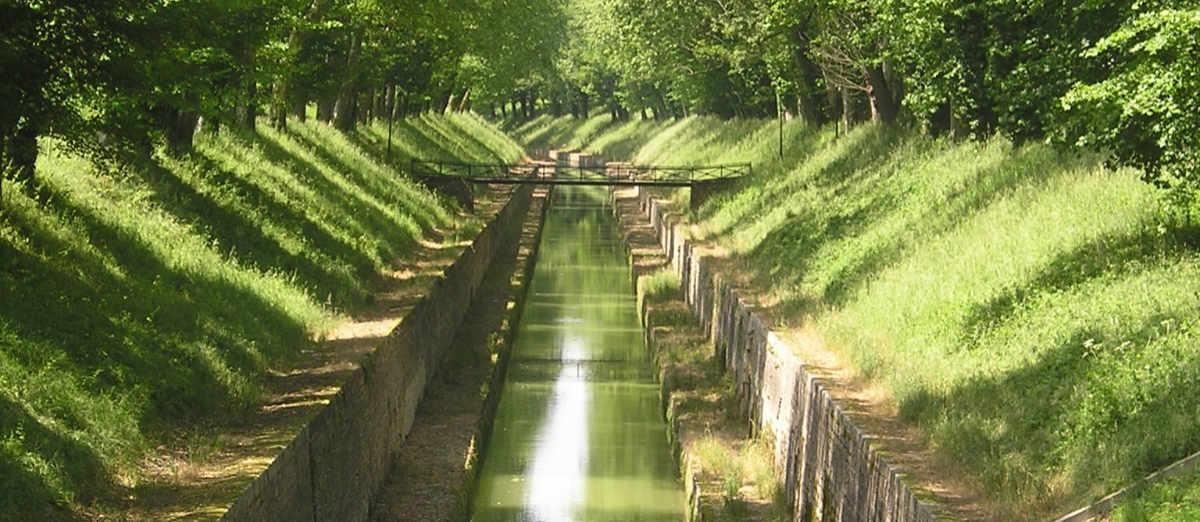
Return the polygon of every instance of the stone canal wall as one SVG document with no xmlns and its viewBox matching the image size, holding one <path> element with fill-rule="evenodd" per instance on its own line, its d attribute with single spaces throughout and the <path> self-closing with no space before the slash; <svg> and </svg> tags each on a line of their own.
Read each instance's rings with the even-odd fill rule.
<svg viewBox="0 0 1200 522">
<path fill-rule="evenodd" d="M 532 186 L 515 188 L 510 200 L 435 284 L 428 294 L 346 382 L 332 400 L 277 457 L 269 468 L 249 486 L 224 516 L 223 521 L 366 521 L 372 498 L 386 477 L 387 467 L 407 436 L 426 386 L 446 356 L 451 343 L 489 266 L 504 244 L 518 240 L 531 200 Z"/>
<path fill-rule="evenodd" d="M 641 207 L 651 223 L 672 270 L 681 277 L 685 301 L 709 337 L 733 382 L 740 411 L 756 430 L 773 441 L 776 467 L 784 473 L 785 498 L 790 499 L 794 521 L 935 521 L 935 507 L 920 500 L 903 480 L 901 472 L 869 444 L 870 438 L 858 428 L 817 377 L 783 339 L 774 332 L 729 283 L 712 270 L 711 259 L 693 253 L 693 244 L 685 238 L 679 219 L 670 215 L 662 204 L 643 190 L 639 195 Z"/>
</svg>

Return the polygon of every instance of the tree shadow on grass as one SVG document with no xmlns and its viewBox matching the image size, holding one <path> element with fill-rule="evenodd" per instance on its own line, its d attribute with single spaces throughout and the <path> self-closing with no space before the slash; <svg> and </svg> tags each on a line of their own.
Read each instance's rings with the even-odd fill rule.
<svg viewBox="0 0 1200 522">
<path fill-rule="evenodd" d="M 376 206 L 391 203 L 395 198 L 372 189 L 371 180 L 330 153 L 300 134 L 291 136 L 311 146 L 316 159 L 324 164 L 337 175 L 344 176 L 355 189 L 361 189 L 361 193 L 338 186 L 314 163 L 309 159 L 290 154 L 275 140 L 267 137 L 254 139 L 246 144 L 259 146 L 267 159 L 276 165 L 285 166 L 287 171 L 313 190 L 317 196 L 326 200 L 326 211 L 335 213 L 344 222 L 340 224 L 329 223 L 330 226 L 345 227 L 349 224 L 348 237 L 367 236 L 380 242 L 380 248 L 373 253 L 386 262 L 417 242 L 424 230 L 431 229 L 433 225 L 428 216 L 423 216 L 406 205 L 399 213 L 411 217 L 420 230 L 409 229 Z M 369 260 L 365 252 L 359 251 L 365 260 Z M 355 247 L 347 245 L 348 250 L 354 251 Z M 373 267 L 375 261 L 367 261 Z"/>
<path fill-rule="evenodd" d="M 981 479 L 994 498 L 1032 508 L 1017 518 L 1050 515 L 1046 510 L 1060 510 L 1117 487 L 1194 450 L 1200 443 L 1200 433 L 1193 425 L 1185 432 L 1164 429 L 1167 420 L 1200 407 L 1200 398 L 1193 393 L 1194 385 L 1186 370 L 1200 364 L 1200 357 L 1181 361 L 1172 378 L 1155 387 L 1140 382 L 1141 389 L 1121 392 L 1152 393 L 1154 398 L 1137 410 L 1116 412 L 1116 418 L 1090 426 L 1071 426 L 1070 419 L 1080 415 L 1079 395 L 1102 385 L 1094 367 L 1096 359 L 1088 356 L 1087 342 L 1112 343 L 1127 341 L 1141 348 L 1157 336 L 1163 321 L 1186 321 L 1195 318 L 1188 310 L 1146 316 L 1119 339 L 1106 339 L 1097 330 L 1079 329 L 1064 342 L 1043 351 L 1034 362 L 1001 374 L 968 380 L 943 393 L 924 389 L 901 399 L 900 414 L 921 424 L 935 445 L 943 449 L 973 475 Z M 1096 448 L 1082 460 L 1064 462 L 1061 447 L 1065 437 L 1077 439 L 1069 442 L 1072 451 Z M 1057 496 L 1049 497 L 1050 481 L 1065 470 L 1069 483 L 1058 485 Z M 1103 424 L 1104 429 L 1090 431 Z"/>
<path fill-rule="evenodd" d="M 290 155 L 275 138 L 261 138 L 266 155 L 274 161 L 302 166 L 296 173 L 307 175 L 306 180 L 322 188 L 321 192 L 337 199 L 339 209 L 351 209 L 362 216 L 347 216 L 359 223 L 365 231 L 391 242 L 401 239 L 403 248 L 418 242 L 422 235 L 435 229 L 438 224 L 432 199 L 427 203 L 414 198 L 404 198 L 419 194 L 421 189 L 403 180 L 377 180 L 362 172 L 349 162 L 328 150 L 326 146 L 304 132 L 289 132 L 288 136 L 309 149 L 316 159 L 337 175 L 342 176 L 355 186 L 362 189 L 363 193 L 352 193 L 338 187 L 323 173 L 318 165 L 307 159 Z M 397 206 L 400 213 L 409 217 L 420 230 L 408 230 L 375 207 L 375 204 Z M 396 188 L 396 193 L 390 193 L 378 186 L 381 182 Z M 384 259 L 396 253 L 391 251 Z"/>
<path fill-rule="evenodd" d="M 1148 261 L 1184 257 L 1188 252 L 1150 230 L 1134 234 L 1107 234 L 1092 240 L 1070 251 L 1061 252 L 1042 266 L 1040 270 L 1019 283 L 984 301 L 972 304 L 963 322 L 963 342 L 970 342 L 978 333 L 990 330 L 1013 318 L 1024 305 L 1038 296 L 1063 291 L 1102 277 L 1117 277 L 1133 274 L 1146 267 Z"/>
<path fill-rule="evenodd" d="M 400 167 L 407 167 L 407 163 L 412 160 L 449 160 L 455 156 L 443 144 L 436 141 L 417 129 L 412 119 L 400 119 L 393 122 L 393 144 L 391 164 Z M 387 138 L 386 129 L 379 131 L 373 127 L 366 127 L 350 133 L 345 133 L 346 138 L 381 162 L 386 164 L 387 146 Z"/>
<path fill-rule="evenodd" d="M 944 204 L 926 206 L 923 212 L 915 213 L 908 217 L 901 228 L 905 232 L 887 237 L 883 242 L 843 266 L 826 284 L 823 297 L 826 302 L 837 305 L 846 304 L 864 284 L 900 259 L 915 246 L 915 237 L 932 235 L 949 231 L 1021 185 L 1044 182 L 1049 178 L 1066 174 L 1065 169 L 1049 174 L 1036 171 L 1029 166 L 1036 163 L 1039 153 L 1024 149 L 1006 156 L 1000 161 L 977 170 L 972 177 L 961 184 L 957 190 Z M 885 205 L 880 205 L 882 219 L 899 207 L 901 201 L 892 201 Z M 878 205 L 878 198 L 869 205 Z"/>
<path fill-rule="evenodd" d="M 1039 166 L 1050 164 L 1046 150 L 1026 148 L 1005 155 L 999 161 L 980 167 L 940 204 L 926 206 L 920 211 L 900 216 L 903 220 L 894 233 L 876 238 L 876 242 L 857 249 L 815 290 L 823 304 L 839 306 L 846 304 L 862 288 L 886 269 L 903 259 L 922 237 L 931 237 L 951 230 L 1022 185 L 1042 183 L 1057 176 L 1067 175 L 1069 170 L 1059 165 L 1055 171 L 1047 174 L 1039 170 Z M 758 258 L 776 265 L 775 276 L 785 280 L 794 280 L 807 273 L 817 260 L 813 257 L 833 243 L 855 240 L 890 218 L 910 199 L 919 196 L 889 185 L 888 178 L 869 179 L 873 172 L 883 168 L 883 163 L 872 164 L 864 158 L 846 164 L 840 158 L 816 178 L 833 181 L 813 183 L 809 186 L 822 185 L 840 195 L 821 197 L 822 201 L 856 201 L 856 204 L 839 208 L 829 206 L 811 210 L 813 214 L 791 219 L 769 233 L 754 251 Z M 896 154 L 886 152 L 902 143 L 886 137 L 882 139 L 873 138 L 866 141 L 870 153 L 853 155 L 885 157 Z M 782 302 L 781 307 L 799 312 L 810 311 L 815 302 L 812 296 L 795 296 L 797 303 Z M 843 177 L 831 175 L 852 167 L 853 175 Z M 898 168 L 920 168 L 925 159 L 916 164 Z"/>
<path fill-rule="evenodd" d="M 94 211 L 72 202 L 68 193 L 55 196 L 47 217 L 66 215 L 88 235 L 67 237 L 43 227 L 44 220 L 14 211 L 7 218 L 20 235 L 52 258 L 32 257 L 6 245 L 18 257 L 10 262 L 20 276 L 11 279 L 11 292 L 0 293 L 0 313 L 24 336 L 60 348 L 86 376 L 96 390 L 142 390 L 148 403 L 140 421 L 151 423 L 168 418 L 177 423 L 243 404 L 253 398 L 229 380 L 234 374 L 252 378 L 261 368 L 264 360 L 284 356 L 306 344 L 306 328 L 263 297 L 245 286 L 207 272 L 170 266 L 140 238 L 96 215 Z M 92 245 L 96 252 L 78 246 Z"/>
<path fill-rule="evenodd" d="M 799 190 L 792 180 L 792 173 L 811 157 L 813 151 L 822 139 L 820 132 L 805 131 L 797 140 L 791 141 L 786 148 L 784 158 L 774 157 L 760 164 L 752 164 L 753 175 L 741 180 L 737 187 L 712 199 L 702 207 L 698 213 L 699 218 L 706 221 L 716 219 L 720 213 L 736 208 L 736 212 L 726 225 L 713 229 L 710 233 L 719 234 L 724 233 L 744 222 L 749 218 L 759 218 L 774 205 L 778 204 L 777 194 Z M 750 199 L 744 203 L 738 200 L 743 198 Z"/>
<path fill-rule="evenodd" d="M 412 160 L 418 159 L 404 149 L 406 144 L 400 141 L 396 135 L 397 128 L 393 128 L 392 149 L 389 159 L 386 133 L 382 136 L 378 135 L 374 129 L 368 128 L 345 134 L 346 139 L 364 151 L 381 164 L 390 166 L 398 172 L 407 168 Z"/>
<path fill-rule="evenodd" d="M 650 139 L 670 126 L 673 122 L 667 120 L 627 122 L 626 124 L 635 127 L 618 139 L 614 139 L 605 143 L 602 151 L 609 160 L 616 161 L 627 161 L 633 157 L 639 149 L 645 145 Z"/>
<path fill-rule="evenodd" d="M 505 159 L 497 154 L 485 143 L 476 137 L 473 133 L 458 127 L 451 121 L 443 118 L 426 118 L 424 120 L 425 125 L 437 132 L 446 140 L 460 144 L 471 156 L 470 158 L 463 158 L 471 161 L 482 162 L 504 163 Z"/>
<path fill-rule="evenodd" d="M 48 428 L 28 412 L 25 407 L 0 394 L 0 492 L 0 511 L 6 519 L 19 520 L 68 521 L 75 518 L 61 503 L 63 494 L 75 493 L 74 500 L 87 503 L 94 495 L 103 493 L 112 487 L 104 464 L 91 449 Z M 33 455 L 51 466 L 38 470 L 30 469 L 35 464 L 28 459 Z M 61 484 L 51 483 L 61 480 Z"/>
<path fill-rule="evenodd" d="M 239 259 L 261 269 L 297 274 L 299 283 L 317 295 L 334 295 L 340 304 L 350 304 L 361 301 L 366 293 L 359 278 L 353 277 L 373 272 L 374 262 L 347 243 L 332 236 L 296 209 L 281 203 L 257 186 L 224 169 L 209 157 L 196 153 L 191 158 L 204 172 L 199 182 L 208 186 L 210 192 L 217 187 L 235 201 L 218 201 L 209 194 L 201 194 L 196 187 L 169 169 L 154 162 L 134 172 L 154 190 L 153 200 L 159 202 L 161 209 L 188 223 L 193 223 Z M 322 264 L 309 252 L 288 252 L 277 239 L 268 236 L 262 231 L 267 223 L 281 228 L 298 231 L 310 246 L 353 269 L 353 274 L 326 259 Z M 263 210 L 253 216 L 245 213 L 244 207 Z"/>
<path fill-rule="evenodd" d="M 504 161 L 489 150 L 487 146 L 465 133 L 454 133 L 446 129 L 439 123 L 438 119 L 427 115 L 422 115 L 414 127 L 419 132 L 424 134 L 428 140 L 441 144 L 443 149 L 449 153 L 449 160 L 469 162 L 485 162 L 490 161 L 499 163 Z"/>
<path fill-rule="evenodd" d="M 821 207 L 789 210 L 787 219 L 768 232 L 746 256 L 762 267 L 764 272 L 777 282 L 794 281 L 808 273 L 814 264 L 822 260 L 817 257 L 829 244 L 860 235 L 896 209 L 901 202 L 896 196 L 880 189 L 879 183 L 865 180 L 880 166 L 890 161 L 897 138 L 895 134 L 884 130 L 869 129 L 864 139 L 846 148 L 845 152 L 809 180 L 806 190 L 820 196 Z M 900 251 L 898 245 L 870 251 L 859 271 L 844 272 L 866 278 L 866 267 L 877 270 L 888 265 Z M 835 280 L 822 291 L 824 299 L 840 299 L 845 295 L 850 279 Z M 794 303 L 782 302 L 780 307 L 802 314 L 818 303 L 810 297 L 797 296 Z M 745 213 L 739 221 L 745 227 L 749 219 L 761 219 L 763 213 Z M 785 199 L 777 195 L 763 194 L 762 201 Z M 852 201 L 852 205 L 832 206 L 832 201 Z M 835 289 L 832 294 L 825 290 L 831 287 Z M 852 191 L 857 194 L 843 194 Z"/>
</svg>

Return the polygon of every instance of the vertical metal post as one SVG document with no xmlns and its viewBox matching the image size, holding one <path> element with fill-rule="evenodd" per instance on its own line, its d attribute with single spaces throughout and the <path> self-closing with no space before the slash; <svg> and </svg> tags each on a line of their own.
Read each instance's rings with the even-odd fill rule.
<svg viewBox="0 0 1200 522">
<path fill-rule="evenodd" d="M 782 105 L 782 97 L 780 91 L 776 87 L 776 98 L 778 122 L 778 153 L 781 160 L 784 156 L 784 113 Z"/>
</svg>

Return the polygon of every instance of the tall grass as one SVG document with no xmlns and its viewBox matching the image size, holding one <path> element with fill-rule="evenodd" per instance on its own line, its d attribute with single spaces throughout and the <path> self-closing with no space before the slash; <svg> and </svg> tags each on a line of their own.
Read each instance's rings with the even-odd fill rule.
<svg viewBox="0 0 1200 522">
<path fill-rule="evenodd" d="M 1195 230 L 1168 222 L 1160 213 L 1158 194 L 1133 171 L 1106 169 L 1100 157 L 1059 151 L 1038 144 L 1016 147 L 1000 137 L 983 142 L 953 142 L 867 125 L 841 135 L 791 122 L 784 127 L 786 150 L 779 156 L 775 122 L 689 118 L 666 125 L 649 122 L 636 124 L 654 130 L 631 157 L 642 163 L 677 164 L 753 161 L 755 176 L 697 212 L 698 235 L 726 246 L 758 281 L 760 292 L 773 294 L 782 326 L 812 325 L 861 374 L 889 390 L 904 417 L 922 428 L 939 451 L 960 463 L 998 502 L 1012 506 L 1009 517 L 1036 518 L 1101 494 L 1200 448 L 1200 342 L 1200 258 L 1195 249 Z M 546 120 L 527 125 L 517 136 L 541 136 L 565 123 Z M 578 133 L 555 130 L 554 135 L 578 137 Z M 623 125 L 609 129 L 637 136 Z M 605 133 L 589 139 L 604 144 Z"/>
<path fill-rule="evenodd" d="M 340 314 L 370 302 L 372 276 L 390 266 L 434 230 L 471 225 L 455 222 L 451 206 L 384 163 L 370 142 L 378 127 L 348 136 L 321 124 L 291 122 L 284 132 L 261 126 L 257 135 L 230 130 L 199 137 L 195 153 L 183 158 L 150 157 L 141 165 L 116 172 L 102 169 L 45 141 L 37 172 L 37 187 L 6 183 L 0 212 L 0 513 L 19 519 L 61 518 L 71 509 L 135 483 L 137 464 L 165 434 L 212 418 L 248 412 L 259 400 L 261 378 L 273 364 L 294 358 L 337 321 Z M 409 157 L 477 159 L 490 154 L 512 160 L 521 148 L 476 117 L 427 117 L 399 124 L 394 144 Z"/>
<path fill-rule="evenodd" d="M 1200 519 L 1200 475 L 1194 472 L 1189 476 L 1183 476 L 1146 487 L 1116 509 L 1109 519 L 1117 522 L 1189 522 Z"/>
</svg>

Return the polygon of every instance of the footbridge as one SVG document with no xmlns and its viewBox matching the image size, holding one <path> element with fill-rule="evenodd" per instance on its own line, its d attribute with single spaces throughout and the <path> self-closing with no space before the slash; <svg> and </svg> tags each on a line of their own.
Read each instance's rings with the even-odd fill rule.
<svg viewBox="0 0 1200 522">
<path fill-rule="evenodd" d="M 531 161 L 519 163 L 477 163 L 413 160 L 409 168 L 412 175 L 434 189 L 452 196 L 469 205 L 470 184 L 549 185 L 631 186 L 645 187 L 691 188 L 691 207 L 697 208 L 716 192 L 731 185 L 739 179 L 752 174 L 752 164 L 744 163 L 697 166 L 672 166 L 640 165 L 622 162 L 572 161 Z"/>
</svg>

